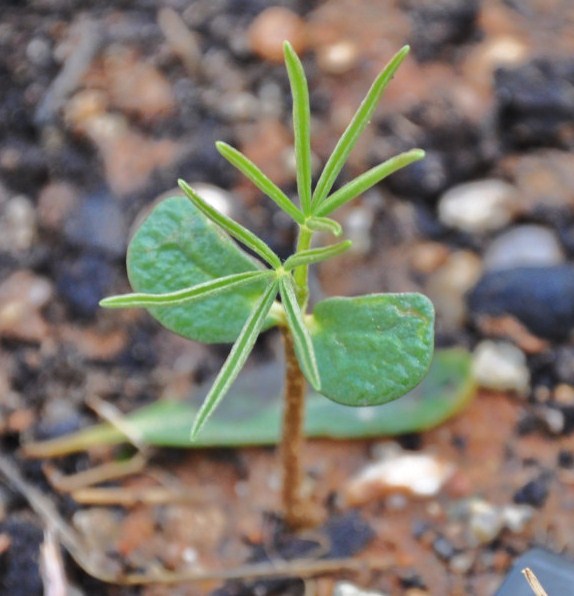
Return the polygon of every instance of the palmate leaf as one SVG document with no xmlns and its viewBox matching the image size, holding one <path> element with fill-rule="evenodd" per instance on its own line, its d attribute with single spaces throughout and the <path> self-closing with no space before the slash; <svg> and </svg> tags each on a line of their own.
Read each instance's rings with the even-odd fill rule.
<svg viewBox="0 0 574 596">
<path fill-rule="evenodd" d="M 331 298 L 316 304 L 311 319 L 308 323 L 321 380 L 321 393 L 332 400 L 348 406 L 372 406 L 386 403 L 402 396 L 419 383 L 426 373 L 432 359 L 434 331 L 434 310 L 431 302 L 425 296 L 415 293 L 399 294 L 380 294 L 351 298 Z"/>
<path fill-rule="evenodd" d="M 266 272 L 261 264 L 247 254 L 225 233 L 216 226 L 185 197 L 171 197 L 160 202 L 151 212 L 134 235 L 128 248 L 127 265 L 130 282 L 135 292 L 150 294 L 162 294 L 176 291 L 237 274 Z M 258 300 L 267 286 L 269 280 L 262 278 L 227 292 L 196 301 L 191 307 L 185 304 L 175 306 L 149 308 L 150 313 L 163 325 L 172 331 L 187 338 L 206 343 L 229 343 L 235 341 Z M 268 328 L 277 322 L 269 316 L 263 327 Z"/>
</svg>

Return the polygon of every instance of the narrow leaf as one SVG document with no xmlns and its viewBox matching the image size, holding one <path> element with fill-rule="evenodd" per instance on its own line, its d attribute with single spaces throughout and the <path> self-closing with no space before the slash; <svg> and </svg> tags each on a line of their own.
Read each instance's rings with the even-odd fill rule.
<svg viewBox="0 0 574 596">
<path fill-rule="evenodd" d="M 207 203 L 183 180 L 179 180 L 178 183 L 181 189 L 192 202 L 203 214 L 233 237 L 252 250 L 275 269 L 281 265 L 279 257 L 272 251 L 270 247 L 266 244 L 254 234 L 238 223 L 218 211 Z"/>
<path fill-rule="evenodd" d="M 366 191 L 391 174 L 411 164 L 424 158 L 425 152 L 420 149 L 414 149 L 393 157 L 381 164 L 372 168 L 345 185 L 330 196 L 318 207 L 317 214 L 324 216 L 327 215 Z"/>
<path fill-rule="evenodd" d="M 275 280 L 268 286 L 248 318 L 219 373 L 216 378 L 195 419 L 191 431 L 191 441 L 195 438 L 207 420 L 224 396 L 239 373 L 250 353 L 265 321 L 267 315 L 275 299 L 278 288 L 278 281 Z"/>
<path fill-rule="evenodd" d="M 247 272 L 229 275 L 177 291 L 159 294 L 137 293 L 108 297 L 100 301 L 100 306 L 107 308 L 141 307 L 145 308 L 157 306 L 178 305 L 190 302 L 194 300 L 211 297 L 215 295 L 271 276 L 273 272 L 268 270 L 261 272 Z"/>
<path fill-rule="evenodd" d="M 322 172 L 314 192 L 312 201 L 314 205 L 320 204 L 328 195 L 336 179 L 343 167 L 350 153 L 354 147 L 360 135 L 368 124 L 376 107 L 384 91 L 400 65 L 406 57 L 410 49 L 409 46 L 404 46 L 390 61 L 376 79 L 367 94 L 347 128 L 342 135 L 327 162 Z"/>
<path fill-rule="evenodd" d="M 282 190 L 278 187 L 250 160 L 238 150 L 223 142 L 217 141 L 216 146 L 221 155 L 248 178 L 257 188 L 269 197 L 285 212 L 294 220 L 299 224 L 303 224 L 305 219 L 303 214 L 293 203 Z"/>
<path fill-rule="evenodd" d="M 311 157 L 310 134 L 310 108 L 307 82 L 301 62 L 289 42 L 284 42 L 284 49 L 285 60 L 293 99 L 293 123 L 296 163 L 298 191 L 301 203 L 302 210 L 305 214 L 309 214 L 311 205 Z"/>
<path fill-rule="evenodd" d="M 342 232 L 342 228 L 341 224 L 333 219 L 324 217 L 311 216 L 305 223 L 309 229 L 315 232 L 329 232 L 336 236 L 340 236 Z"/>
<path fill-rule="evenodd" d="M 320 378 L 313 346 L 309 332 L 305 324 L 302 312 L 297 301 L 295 293 L 290 276 L 284 276 L 280 278 L 280 285 L 279 287 L 282 301 L 287 317 L 288 326 L 293 336 L 297 356 L 303 373 L 315 390 L 320 391 Z"/>
<path fill-rule="evenodd" d="M 287 272 L 297 267 L 308 265 L 320 262 L 343 253 L 351 247 L 353 243 L 349 240 L 348 240 L 329 246 L 305 250 L 295 254 L 290 257 L 284 262 L 283 267 Z"/>
</svg>

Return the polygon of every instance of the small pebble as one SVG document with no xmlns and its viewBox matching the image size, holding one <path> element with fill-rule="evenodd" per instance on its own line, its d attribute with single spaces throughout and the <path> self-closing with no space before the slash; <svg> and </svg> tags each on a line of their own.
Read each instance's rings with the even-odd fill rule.
<svg viewBox="0 0 574 596">
<path fill-rule="evenodd" d="M 554 232 L 548 228 L 537 225 L 522 225 L 513 228 L 497 237 L 489 246 L 484 255 L 484 266 L 487 271 L 503 270 L 520 266 L 546 266 L 557 265 L 565 261 L 565 257 L 560 243 Z"/>
<path fill-rule="evenodd" d="M 95 249 L 111 255 L 120 257 L 125 254 L 128 233 L 123 210 L 118 202 L 109 192 L 101 191 L 82 197 L 77 206 L 69 215 L 64 224 L 64 232 L 68 240 L 76 246 L 88 249 Z"/>
<path fill-rule="evenodd" d="M 481 386 L 489 389 L 503 391 L 513 391 L 520 395 L 524 395 L 528 391 L 530 380 L 530 374 L 524 353 L 520 349 L 509 343 L 484 340 L 476 348 L 473 355 L 473 363 L 472 368 L 475 379 Z"/>
<path fill-rule="evenodd" d="M 41 309 L 53 298 L 53 287 L 49 280 L 43 277 L 35 275 L 28 271 L 17 271 L 0 284 L 0 336 L 13 338 L 31 342 L 41 342 L 47 337 L 49 328 L 41 313 Z"/>
<path fill-rule="evenodd" d="M 9 253 L 15 253 L 29 250 L 32 246 L 36 236 L 37 216 L 33 203 L 26 196 L 18 195 L 8 200 L 0 211 L 0 249 Z"/>
<path fill-rule="evenodd" d="M 296 53 L 301 54 L 307 46 L 307 34 L 304 20 L 289 9 L 277 6 L 265 8 L 255 19 L 248 30 L 249 44 L 253 52 L 263 59 L 275 63 L 283 63 L 283 44 L 286 40 L 290 42 Z"/>
<path fill-rule="evenodd" d="M 429 497 L 437 495 L 444 484 L 450 477 L 454 471 L 453 465 L 428 454 L 402 452 L 380 462 L 370 464 L 349 481 L 343 491 L 345 500 L 349 506 L 357 506 L 383 497 L 391 493 L 401 492 L 420 497 Z"/>
<path fill-rule="evenodd" d="M 475 561 L 475 555 L 471 552 L 465 552 L 454 555 L 449 561 L 448 566 L 450 571 L 458 575 L 465 575 L 469 572 L 473 565 Z"/>
<path fill-rule="evenodd" d="M 438 213 L 440 221 L 445 225 L 467 233 L 476 234 L 482 234 L 494 231 L 502 228 L 511 222 L 518 209 L 518 196 L 515 188 L 506 182 L 495 179 L 487 179 L 458 185 L 450 189 L 441 196 L 438 205 Z"/>
<path fill-rule="evenodd" d="M 543 473 L 538 477 L 528 482 L 518 490 L 516 492 L 513 497 L 514 503 L 520 505 L 525 504 L 537 508 L 541 508 L 545 503 L 549 493 L 551 479 L 549 475 Z"/>
<path fill-rule="evenodd" d="M 469 509 L 469 515 L 468 528 L 471 540 L 474 544 L 488 544 L 498 537 L 504 526 L 504 520 L 500 510 L 484 500 L 475 500 L 471 502 Z"/>
<path fill-rule="evenodd" d="M 447 258 L 441 267 L 437 269 L 429 279 L 426 289 L 435 306 L 437 314 L 437 326 L 443 331 L 457 331 L 464 322 L 467 314 L 467 307 L 465 297 L 466 293 L 474 286 L 480 277 L 482 270 L 482 263 L 480 258 L 475 254 L 469 251 L 456 251 Z"/>
<path fill-rule="evenodd" d="M 359 52 L 355 43 L 349 40 L 341 40 L 329 45 L 322 46 L 317 52 L 317 62 L 320 69 L 329 74 L 340 75 L 345 73 L 352 69 L 356 64 L 359 57 Z"/>
<path fill-rule="evenodd" d="M 333 589 L 332 595 L 335 596 L 386 596 L 382 592 L 368 591 L 362 589 L 349 582 L 343 581 L 336 583 Z"/>
<path fill-rule="evenodd" d="M 40 225 L 52 231 L 60 231 L 72 210 L 77 206 L 79 200 L 78 191 L 75 187 L 66 182 L 51 182 L 42 188 L 39 195 L 38 200 L 37 212 Z"/>
<path fill-rule="evenodd" d="M 518 534 L 522 533 L 528 524 L 532 519 L 536 510 L 528 505 L 507 505 L 502 508 L 502 515 L 505 527 L 513 533 Z"/>
</svg>

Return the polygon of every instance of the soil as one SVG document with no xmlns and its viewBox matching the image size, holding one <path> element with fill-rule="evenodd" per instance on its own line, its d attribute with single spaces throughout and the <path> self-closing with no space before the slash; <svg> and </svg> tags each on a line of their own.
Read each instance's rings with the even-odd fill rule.
<svg viewBox="0 0 574 596">
<path fill-rule="evenodd" d="M 2 471 L 0 490 L 0 595 L 60 594 L 58 581 L 80 594 L 127 595 L 345 594 L 342 581 L 382 594 L 493 595 L 515 558 L 534 545 L 573 556 L 574 498 L 574 347 L 570 340 L 574 317 L 551 293 L 561 282 L 538 283 L 535 316 L 528 312 L 528 272 L 519 272 L 506 302 L 493 290 L 469 303 L 463 295 L 476 286 L 494 237 L 523 224 L 542 225 L 558 239 L 560 267 L 547 266 L 554 277 L 572 276 L 568 264 L 574 253 L 573 145 L 574 9 L 570 0 L 462 0 L 378 3 L 367 0 L 274 1 L 288 12 L 268 15 L 263 0 L 171 0 L 104 3 L 55 0 L 0 1 L 0 431 Z M 409 41 L 413 49 L 343 173 L 347 179 L 401 150 L 420 145 L 428 158 L 382 184 L 340 215 L 356 250 L 321 268 L 313 282 L 316 295 L 418 290 L 430 293 L 438 306 L 437 345 L 473 348 L 485 338 L 505 339 L 523 352 L 530 380 L 522 396 L 482 389 L 464 412 L 435 430 L 403 437 L 365 441 L 311 441 L 305 452 L 308 488 L 324 512 L 321 526 L 302 533 L 288 533 L 278 515 L 280 482 L 275 449 L 145 451 L 146 463 L 134 474 L 104 483 L 116 493 L 87 492 L 82 503 L 65 491 L 60 478 L 125 458 L 133 452 L 104 447 L 51 462 L 22 458 L 19 449 L 26 441 L 57 437 L 99 420 L 109 404 L 123 413 L 162 397 L 187 399 L 197 385 L 218 370 L 229 347 L 193 344 L 163 331 L 144 311 L 102 311 L 97 302 L 104 296 L 128 290 L 124 259 L 130 228 L 153 202 L 173 190 L 177 177 L 207 185 L 239 220 L 263 237 L 282 258 L 289 254 L 294 232 L 282 216 L 220 158 L 213 145 L 220 138 L 239 147 L 292 196 L 296 186 L 290 155 L 290 102 L 285 69 L 277 57 L 278 31 L 295 39 L 309 78 L 316 162 L 322 164 L 375 76 L 396 49 Z M 396 446 L 410 454 L 430 454 L 453 470 L 441 489 L 426 497 L 383 489 L 352 505 L 345 499 L 355 475 Z M 485 230 L 456 228 L 441 217 L 442 196 L 461 183 L 489 178 L 511 183 L 519 198 L 506 219 Z M 158 573 L 166 580 L 203 573 L 207 580 L 132 586 L 103 582 L 93 576 Z M 252 358 L 264 362 L 273 356 L 278 336 L 264 333 Z M 62 538 L 62 522 L 84 538 L 81 554 Z M 51 535 L 64 544 L 63 561 L 46 550 Z M 262 577 L 254 578 L 252 564 L 263 564 Z"/>
</svg>

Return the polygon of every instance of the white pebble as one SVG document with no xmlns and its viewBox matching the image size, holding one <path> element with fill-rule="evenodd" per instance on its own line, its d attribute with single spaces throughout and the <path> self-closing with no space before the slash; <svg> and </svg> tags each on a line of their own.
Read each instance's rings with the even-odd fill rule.
<svg viewBox="0 0 574 596">
<path fill-rule="evenodd" d="M 495 179 L 486 179 L 454 186 L 441 196 L 438 206 L 438 213 L 440 221 L 447 226 L 469 233 L 480 234 L 500 229 L 507 225 L 513 218 L 518 209 L 518 198 L 516 189 L 511 185 L 503 181 Z"/>
<path fill-rule="evenodd" d="M 367 591 L 363 590 L 354 585 L 349 582 L 342 581 L 335 584 L 332 594 L 335 596 L 385 596 L 382 592 Z"/>
<path fill-rule="evenodd" d="M 200 182 L 196 183 L 189 183 L 189 185 L 204 201 L 221 213 L 230 217 L 234 217 L 235 213 L 234 204 L 234 199 L 232 194 L 214 185 L 209 184 L 207 183 Z"/>
<path fill-rule="evenodd" d="M 477 345 L 473 355 L 473 373 L 476 380 L 483 388 L 502 391 L 513 391 L 523 396 L 528 390 L 530 379 L 530 375 L 525 356 L 521 350 L 508 342 L 486 340 Z"/>
<path fill-rule="evenodd" d="M 355 506 L 379 499 L 387 495 L 401 492 L 420 497 L 430 497 L 436 495 L 454 471 L 454 466 L 431 455 L 422 453 L 401 452 L 382 461 L 370 464 L 351 479 L 344 489 L 344 496 L 348 505 Z"/>
</svg>

